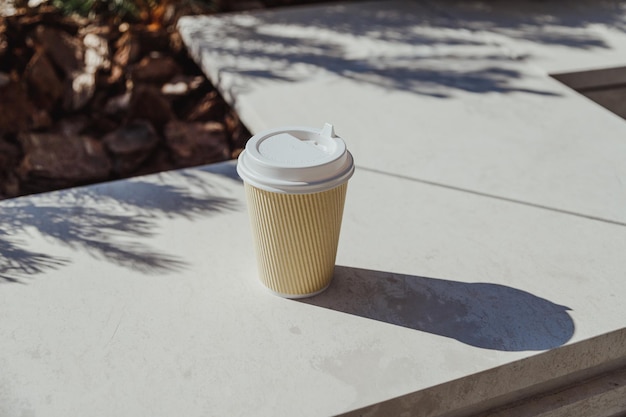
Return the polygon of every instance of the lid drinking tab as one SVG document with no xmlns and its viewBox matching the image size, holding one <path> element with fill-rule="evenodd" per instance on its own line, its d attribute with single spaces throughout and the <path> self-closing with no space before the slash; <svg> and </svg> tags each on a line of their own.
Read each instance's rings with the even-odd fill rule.
<svg viewBox="0 0 626 417">
<path fill-rule="evenodd" d="M 321 136 L 333 138 L 337 137 L 336 133 L 335 135 L 334 127 L 332 124 L 326 123 L 325 124 L 320 134 Z"/>
</svg>

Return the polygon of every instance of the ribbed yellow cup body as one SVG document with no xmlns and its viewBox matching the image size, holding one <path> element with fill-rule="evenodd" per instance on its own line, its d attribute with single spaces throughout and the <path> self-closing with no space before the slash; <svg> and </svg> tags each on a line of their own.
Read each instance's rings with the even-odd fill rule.
<svg viewBox="0 0 626 417">
<path fill-rule="evenodd" d="M 264 285 L 274 292 L 284 297 L 295 298 L 310 296 L 322 291 L 330 284 L 333 275 L 341 223 L 347 187 L 347 183 L 323 192 L 308 194 L 290 194 L 276 193 L 260 189 L 245 183 L 252 230 L 254 239 L 260 279 Z"/>
</svg>

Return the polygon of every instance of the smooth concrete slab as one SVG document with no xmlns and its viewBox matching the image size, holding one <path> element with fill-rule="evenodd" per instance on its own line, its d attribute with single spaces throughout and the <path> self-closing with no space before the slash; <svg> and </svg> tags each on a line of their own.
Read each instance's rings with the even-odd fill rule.
<svg viewBox="0 0 626 417">
<path fill-rule="evenodd" d="M 626 224 L 624 183 L 626 179 L 626 164 L 621 163 L 626 152 L 626 124 L 624 120 L 552 79 L 538 64 L 520 58 L 484 24 L 479 30 L 472 26 L 472 18 L 484 22 L 452 2 L 434 6 L 426 2 L 396 1 L 339 4 L 219 16 L 190 17 L 180 20 L 180 31 L 193 56 L 236 108 L 245 124 L 254 132 L 283 125 L 321 125 L 330 121 L 347 141 L 359 166 L 424 182 L 507 199 L 619 224 Z M 502 19 L 501 26 L 527 27 Z"/>
<path fill-rule="evenodd" d="M 444 0 L 430 3 L 438 10 L 455 18 L 459 26 L 485 35 L 495 42 L 504 46 L 510 51 L 511 56 L 531 62 L 549 73 L 580 71 L 623 66 L 626 62 L 626 5 L 623 1 L 605 0 L 600 1 L 576 0 L 567 2 L 520 0 L 503 2 L 450 0 Z"/>
<path fill-rule="evenodd" d="M 626 354 L 626 309 L 621 296 L 626 290 L 623 273 L 626 268 L 626 227 L 435 186 L 359 168 L 350 183 L 334 282 L 326 293 L 304 301 L 280 299 L 266 291 L 257 280 L 242 185 L 229 163 L 0 202 L 1 229 L 0 242 L 0 415 L 184 416 L 327 416 L 367 408 L 368 415 L 391 415 L 387 410 L 401 410 L 420 417 L 479 410 L 623 364 Z"/>
</svg>

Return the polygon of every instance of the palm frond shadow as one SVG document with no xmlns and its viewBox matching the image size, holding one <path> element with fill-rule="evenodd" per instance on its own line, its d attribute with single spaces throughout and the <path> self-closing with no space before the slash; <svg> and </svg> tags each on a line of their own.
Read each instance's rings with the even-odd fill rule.
<svg viewBox="0 0 626 417">
<path fill-rule="evenodd" d="M 228 196 L 228 191 L 217 186 L 214 174 L 198 169 L 174 171 L 148 177 L 68 190 L 5 201 L 0 204 L 0 282 L 22 282 L 34 276 L 67 265 L 71 260 L 31 250 L 23 244 L 24 233 L 35 230 L 45 238 L 59 245 L 86 253 L 95 258 L 147 274 L 160 274 L 176 271 L 186 267 L 184 260 L 150 247 L 144 239 L 158 234 L 158 219 L 181 217 L 193 219 L 239 209 L 238 201 Z"/>
<path fill-rule="evenodd" d="M 39 274 L 51 269 L 55 269 L 67 264 L 67 260 L 65 259 L 31 251 L 25 248 L 21 247 L 21 242 L 16 239 L 12 239 L 4 233 L 0 233 L 0 282 L 21 282 L 24 276 L 31 276 Z"/>
<path fill-rule="evenodd" d="M 321 8 L 311 15 L 304 13 L 260 13 L 222 17 L 218 20 L 197 18 L 181 28 L 194 55 L 219 61 L 220 69 L 210 74 L 213 79 L 227 95 L 234 96 L 251 88 L 252 82 L 275 81 L 299 81 L 321 74 L 330 74 L 391 90 L 397 90 L 440 98 L 450 97 L 459 91 L 475 93 L 525 93 L 554 96 L 559 92 L 536 87 L 527 74 L 522 73 L 509 56 L 479 36 L 468 36 L 467 30 L 459 30 L 459 23 L 440 12 L 434 16 L 421 17 L 420 12 L 425 7 L 406 2 L 380 11 L 380 6 L 365 2 L 358 9 L 344 5 Z"/>
<path fill-rule="evenodd" d="M 502 2 L 498 1 L 476 2 L 468 2 L 461 0 L 443 0 L 434 3 L 434 8 L 443 13 L 453 10 L 454 17 L 462 26 L 474 31 L 487 31 L 518 40 L 583 50 L 611 48 L 606 41 L 597 31 L 589 30 L 589 27 L 600 25 L 622 31 L 626 31 L 626 7 L 621 0 L 575 0 L 566 2 L 556 1 L 528 1 Z"/>
</svg>

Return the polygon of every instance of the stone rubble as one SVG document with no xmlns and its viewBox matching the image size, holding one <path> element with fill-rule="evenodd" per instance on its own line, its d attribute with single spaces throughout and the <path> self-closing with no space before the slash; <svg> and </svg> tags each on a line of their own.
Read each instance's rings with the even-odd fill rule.
<svg viewBox="0 0 626 417">
<path fill-rule="evenodd" d="M 170 25 L 156 28 L 140 24 L 115 24 L 67 17 L 43 3 L 37 9 L 17 8 L 13 14 L 0 16 L 0 199 L 143 174 L 227 160 L 238 154 L 250 135 L 201 71 L 187 55 L 179 36 Z"/>
</svg>

